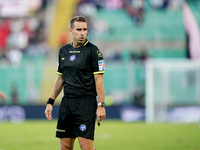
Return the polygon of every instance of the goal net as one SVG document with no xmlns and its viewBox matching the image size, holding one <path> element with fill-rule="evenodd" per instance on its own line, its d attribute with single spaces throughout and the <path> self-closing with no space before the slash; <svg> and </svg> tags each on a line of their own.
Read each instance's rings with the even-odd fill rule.
<svg viewBox="0 0 200 150">
<path fill-rule="evenodd" d="M 200 61 L 169 59 L 150 59 L 145 63 L 146 71 L 146 97 L 145 101 L 146 111 L 146 123 L 161 122 L 166 122 L 189 123 L 194 123 L 199 121 L 200 115 Z"/>
</svg>

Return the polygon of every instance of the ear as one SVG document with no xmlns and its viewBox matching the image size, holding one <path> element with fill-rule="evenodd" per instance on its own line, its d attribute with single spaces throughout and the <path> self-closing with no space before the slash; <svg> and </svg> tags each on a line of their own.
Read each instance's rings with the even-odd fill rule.
<svg viewBox="0 0 200 150">
<path fill-rule="evenodd" d="M 70 27 L 69 32 L 72 36 L 72 31 L 73 31 Z"/>
</svg>

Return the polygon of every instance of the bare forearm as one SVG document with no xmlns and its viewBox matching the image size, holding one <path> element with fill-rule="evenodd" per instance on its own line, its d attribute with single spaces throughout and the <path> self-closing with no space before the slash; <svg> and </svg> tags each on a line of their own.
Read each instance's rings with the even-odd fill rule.
<svg viewBox="0 0 200 150">
<path fill-rule="evenodd" d="M 103 84 L 98 86 L 97 86 L 96 90 L 97 92 L 98 100 L 99 104 L 100 102 L 104 102 L 104 85 Z"/>
<path fill-rule="evenodd" d="M 97 74 L 99 75 L 95 75 L 94 78 L 95 78 L 96 90 L 98 98 L 98 103 L 104 102 L 104 89 L 103 78 L 103 74 Z M 97 118 L 97 122 L 100 127 L 100 121 L 104 118 L 106 117 L 106 112 L 104 107 L 98 105 L 97 111 L 96 112 Z"/>
<path fill-rule="evenodd" d="M 62 77 L 60 76 L 58 76 L 55 81 L 54 84 L 51 95 L 50 94 L 50 98 L 51 98 L 55 100 L 60 93 L 63 87 L 62 81 Z"/>
<path fill-rule="evenodd" d="M 95 77 L 96 90 L 98 98 L 98 102 L 104 102 L 104 88 L 103 79 L 103 75 L 99 75 Z"/>
</svg>

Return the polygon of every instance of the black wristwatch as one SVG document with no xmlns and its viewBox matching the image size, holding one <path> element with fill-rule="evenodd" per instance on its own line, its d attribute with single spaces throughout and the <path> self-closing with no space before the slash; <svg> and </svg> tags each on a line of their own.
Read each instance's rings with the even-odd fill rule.
<svg viewBox="0 0 200 150">
<path fill-rule="evenodd" d="M 105 107 L 105 103 L 103 102 L 99 103 L 98 102 L 98 106 Z"/>
</svg>

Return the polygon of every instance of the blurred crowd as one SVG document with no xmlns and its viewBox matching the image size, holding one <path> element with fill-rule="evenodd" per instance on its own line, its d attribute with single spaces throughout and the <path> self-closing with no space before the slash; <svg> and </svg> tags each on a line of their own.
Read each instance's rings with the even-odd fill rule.
<svg viewBox="0 0 200 150">
<path fill-rule="evenodd" d="M 43 0 L 38 4 L 42 4 L 37 8 L 37 10 L 31 12 L 25 12 L 28 14 L 21 14 L 18 16 L 13 15 L 15 14 L 10 15 L 9 13 L 6 13 L 10 16 L 0 16 L 0 58 L 1 66 L 5 66 L 9 64 L 10 64 L 15 67 L 18 67 L 23 57 L 24 56 L 25 56 L 31 59 L 36 57 L 39 55 L 46 55 L 48 47 L 47 42 L 46 44 L 45 22 L 45 15 L 44 11 L 46 8 L 47 1 Z M 5 2 L 4 5 L 8 5 Z M 0 7 L 2 6 L 0 3 Z M 8 6 L 11 7 L 11 5 Z"/>
<path fill-rule="evenodd" d="M 135 24 L 136 22 L 136 25 L 141 25 L 144 19 L 145 7 L 145 2 L 147 2 L 150 7 L 157 9 L 166 9 L 175 10 L 180 8 L 181 3 L 183 0 L 138 0 L 79 0 L 79 2 L 76 9 L 75 15 L 84 15 L 88 18 L 89 22 L 89 29 L 90 29 L 94 28 L 92 24 L 93 24 L 93 18 L 96 12 L 97 11 L 102 9 L 113 10 L 124 9 L 127 13 L 132 19 Z M 103 26 L 101 30 L 105 30 L 106 29 L 105 25 L 106 27 L 105 23 L 99 22 Z"/>
<path fill-rule="evenodd" d="M 145 9 L 146 5 L 147 5 L 153 9 L 160 11 L 165 10 L 173 11 L 181 8 L 181 4 L 183 0 L 79 0 L 79 2 L 77 6 L 76 5 L 76 10 L 74 15 L 83 15 L 87 17 L 88 25 L 88 34 L 89 40 L 91 39 L 95 39 L 96 36 L 110 34 L 112 31 L 109 26 L 106 20 L 98 18 L 97 19 L 95 15 L 98 11 L 117 10 L 124 10 L 133 22 L 134 25 L 138 26 L 142 26 L 144 21 L 145 21 Z M 135 52 L 135 50 L 127 52 L 128 53 L 127 55 L 125 51 L 118 50 L 120 51 L 114 50 L 107 50 L 105 55 L 104 55 L 107 60 L 107 61 L 118 60 L 123 60 L 124 56 L 126 59 L 139 60 L 145 60 L 149 57 L 148 54 L 144 48 L 140 48 L 143 49 L 138 51 L 140 52 Z"/>
<path fill-rule="evenodd" d="M 19 65 L 23 57 L 26 56 L 31 59 L 36 57 L 40 55 L 46 55 L 48 51 L 48 44 L 46 43 L 45 16 L 44 11 L 47 5 L 48 0 L 32 0 L 30 2 L 41 2 L 39 7 L 34 11 L 32 11 L 31 15 L 17 16 L 17 18 L 15 13 L 11 14 L 16 17 L 9 16 L 9 17 L 3 16 L 1 15 L 5 13 L 0 12 L 0 61 L 2 66 L 5 65 L 11 64 L 16 67 Z M 83 15 L 87 17 L 88 25 L 88 34 L 90 38 L 100 34 L 104 34 L 110 32 L 109 26 L 108 26 L 106 21 L 101 19 L 95 18 L 96 11 L 107 10 L 113 10 L 124 9 L 131 18 L 136 25 L 142 25 L 144 20 L 145 10 L 145 0 L 79 0 L 75 10 L 74 15 Z M 172 9 L 170 10 L 178 9 L 182 0 L 148 0 L 148 4 L 153 8 L 158 9 Z M 119 53 L 115 53 L 112 59 L 117 59 L 121 58 Z M 7 3 L 0 2 L 0 8 L 4 8 L 1 6 L 7 4 Z M 141 56 L 132 56 L 135 54 L 131 54 L 132 58 L 138 58 Z M 24 10 L 23 8 L 19 10 Z"/>
</svg>

